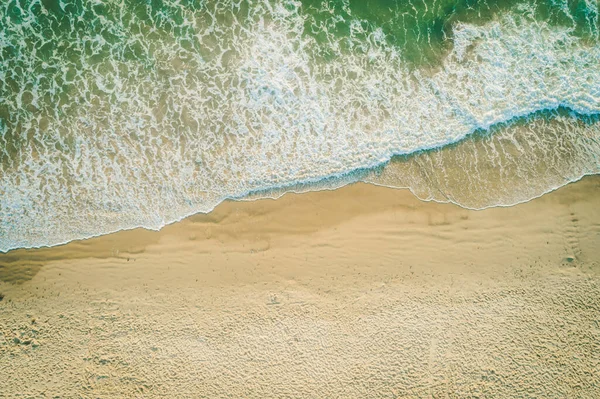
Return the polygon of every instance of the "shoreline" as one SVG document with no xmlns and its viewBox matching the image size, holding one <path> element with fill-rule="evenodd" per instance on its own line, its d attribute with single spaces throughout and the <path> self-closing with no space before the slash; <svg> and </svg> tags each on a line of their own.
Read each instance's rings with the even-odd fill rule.
<svg viewBox="0 0 600 399">
<path fill-rule="evenodd" d="M 588 177 L 600 176 L 600 174 L 594 172 L 586 173 L 559 186 L 550 188 L 540 194 L 528 199 L 509 204 L 501 204 L 491 205 L 480 208 L 471 208 L 460 204 L 450 199 L 446 201 L 441 201 L 434 198 L 423 198 L 414 192 L 413 187 L 398 187 L 372 181 L 351 180 L 350 176 L 364 170 L 371 171 L 390 162 L 389 160 L 372 168 L 361 168 L 341 175 L 329 176 L 312 182 L 300 183 L 276 188 L 253 191 L 239 197 L 224 198 L 208 212 L 193 212 L 178 219 L 164 224 L 157 229 L 141 226 L 121 229 L 86 237 L 73 239 L 55 244 L 11 248 L 5 251 L 0 250 L 0 256 L 7 255 L 15 251 L 49 249 L 120 233 L 130 231 L 145 230 L 151 232 L 159 232 L 166 227 L 196 216 L 209 215 L 225 202 L 250 202 L 266 200 L 277 200 L 286 195 L 298 195 L 339 190 L 351 185 L 360 184 L 370 185 L 398 191 L 407 191 L 421 202 L 452 205 L 468 211 L 483 211 L 496 208 L 509 208 L 530 202 L 580 181 Z M 328 187 L 316 188 L 328 180 L 338 181 L 339 185 Z M 295 190 L 289 188 L 307 185 L 307 190 Z M 260 193 L 269 193 L 267 192 L 278 193 L 273 195 L 260 196 Z"/>
</svg>

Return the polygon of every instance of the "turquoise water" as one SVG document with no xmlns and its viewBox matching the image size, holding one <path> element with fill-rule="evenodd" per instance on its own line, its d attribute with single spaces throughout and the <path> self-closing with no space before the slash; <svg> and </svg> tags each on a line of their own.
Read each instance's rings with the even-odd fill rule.
<svg viewBox="0 0 600 399">
<path fill-rule="evenodd" d="M 474 209 L 521 203 L 600 169 L 600 58 L 598 1 L 322 1 L 217 1 L 165 0 L 55 1 L 11 0 L 0 5 L 0 251 L 57 244 L 134 227 L 159 228 L 193 213 L 208 212 L 226 198 L 254 198 L 294 190 L 333 188 L 358 180 L 395 187 L 408 187 L 420 198 L 451 202 Z"/>
</svg>

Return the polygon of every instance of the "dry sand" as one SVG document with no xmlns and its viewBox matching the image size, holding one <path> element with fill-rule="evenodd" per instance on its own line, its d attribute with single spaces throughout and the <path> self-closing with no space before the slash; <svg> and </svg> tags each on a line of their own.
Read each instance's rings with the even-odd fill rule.
<svg viewBox="0 0 600 399">
<path fill-rule="evenodd" d="M 289 195 L 277 200 L 224 203 L 209 215 L 195 216 L 157 232 L 135 230 L 48 249 L 13 251 L 0 257 L 0 384 L 0 398 L 122 398 L 126 397 L 211 398 L 469 398 L 600 398 L 600 177 L 589 177 L 536 200 L 514 207 L 471 212 L 452 205 L 420 202 L 406 191 L 356 184 L 336 191 Z"/>
</svg>

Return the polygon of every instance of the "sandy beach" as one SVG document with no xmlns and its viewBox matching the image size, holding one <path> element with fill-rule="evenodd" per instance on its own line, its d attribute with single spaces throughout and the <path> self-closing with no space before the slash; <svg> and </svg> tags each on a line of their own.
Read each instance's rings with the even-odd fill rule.
<svg viewBox="0 0 600 399">
<path fill-rule="evenodd" d="M 13 251 L 0 255 L 0 377 L 4 398 L 159 398 L 591 398 L 600 397 L 600 177 L 589 177 L 533 201 L 513 207 L 471 211 L 452 205 L 418 201 L 410 192 L 357 183 L 335 191 L 284 195 L 281 199 L 223 203 L 209 215 L 197 215 L 158 231 L 132 230 L 47 249 Z"/>
<path fill-rule="evenodd" d="M 0 399 L 122 399 L 135 398 L 338 399 L 463 398 L 600 399 L 600 1 L 346 0 L 41 0 L 0 1 Z"/>
</svg>

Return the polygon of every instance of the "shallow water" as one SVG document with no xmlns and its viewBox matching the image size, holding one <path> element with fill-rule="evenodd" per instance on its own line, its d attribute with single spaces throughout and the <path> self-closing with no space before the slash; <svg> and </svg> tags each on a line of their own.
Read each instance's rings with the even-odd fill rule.
<svg viewBox="0 0 600 399">
<path fill-rule="evenodd" d="M 409 187 L 419 198 L 453 202 L 474 209 L 524 202 L 588 174 L 598 173 L 600 150 L 600 60 L 598 3 L 593 1 L 473 2 L 325 1 L 152 1 L 147 4 L 131 1 L 12 1 L 0 6 L 0 128 L 0 250 L 50 245 L 140 226 L 155 230 L 193 213 L 208 212 L 224 199 L 272 195 L 289 190 L 331 188 L 359 180 L 395 187 Z"/>
</svg>

